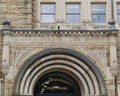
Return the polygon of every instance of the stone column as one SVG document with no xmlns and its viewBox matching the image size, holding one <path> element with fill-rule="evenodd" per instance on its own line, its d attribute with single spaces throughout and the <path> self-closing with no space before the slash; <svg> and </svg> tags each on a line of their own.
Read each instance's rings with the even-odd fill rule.
<svg viewBox="0 0 120 96">
<path fill-rule="evenodd" d="M 4 96 L 1 94 L 3 94 L 2 89 L 2 85 L 3 79 L 0 79 L 0 96 Z"/>
<path fill-rule="evenodd" d="M 2 84 L 1 83 L 2 83 L 0 79 L 0 95 L 1 96 L 2 96 Z"/>
<path fill-rule="evenodd" d="M 120 81 L 118 81 L 117 84 L 117 96 L 120 96 Z"/>
<path fill-rule="evenodd" d="M 40 14 L 42 13 L 40 13 L 41 11 L 40 1 L 38 0 L 34 1 L 33 0 L 34 6 L 34 8 L 33 8 L 35 12 L 34 13 L 35 17 L 34 15 L 35 19 L 35 23 L 34 27 L 36 28 L 40 28 L 41 18 L 40 20 L 41 16 Z"/>
<path fill-rule="evenodd" d="M 110 66 L 113 67 L 117 67 L 118 66 L 117 61 L 117 51 L 116 40 L 116 36 L 110 36 L 109 39 L 109 43 L 110 57 Z"/>
<path fill-rule="evenodd" d="M 110 59 L 110 66 L 109 64 L 110 67 L 111 77 L 112 75 L 111 82 L 112 80 L 111 85 L 112 86 L 110 92 L 111 95 L 109 96 L 116 96 L 115 90 L 116 92 L 115 88 L 116 90 L 115 78 L 118 71 L 118 67 L 117 56 L 117 51 L 116 40 L 116 36 L 113 36 L 116 34 L 113 34 L 114 32 L 110 34 L 109 39 L 109 45 Z"/>
<path fill-rule="evenodd" d="M 10 21 L 6 20 L 4 21 L 3 22 L 3 44 L 2 57 L 2 66 L 3 74 L 5 74 L 5 76 L 8 72 L 9 62 L 9 41 L 10 27 Z"/>
<path fill-rule="evenodd" d="M 8 73 L 9 61 L 9 45 L 4 41 L 3 40 L 3 44 L 2 57 L 2 63 L 3 73 L 6 75 Z M 5 35 L 3 39 L 5 40 L 9 37 L 6 36 Z"/>
</svg>

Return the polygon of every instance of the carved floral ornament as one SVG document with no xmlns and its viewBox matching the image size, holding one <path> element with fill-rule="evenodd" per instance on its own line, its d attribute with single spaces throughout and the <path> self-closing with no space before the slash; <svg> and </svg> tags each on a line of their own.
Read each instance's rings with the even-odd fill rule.
<svg viewBox="0 0 120 96">
<path fill-rule="evenodd" d="M 90 49 L 86 50 L 88 54 L 94 58 L 95 58 L 96 62 L 97 60 L 98 62 L 100 65 L 100 66 L 104 68 L 104 66 L 107 66 L 106 62 L 107 64 L 106 60 L 107 62 L 107 49 L 103 48 L 93 48 L 95 49 Z"/>
<path fill-rule="evenodd" d="M 20 50 L 16 49 L 15 51 L 14 49 L 15 60 L 15 64 L 16 66 L 21 62 L 24 57 L 25 59 L 25 55 L 26 56 L 32 51 L 34 50 L 32 49 L 22 49 Z"/>
</svg>

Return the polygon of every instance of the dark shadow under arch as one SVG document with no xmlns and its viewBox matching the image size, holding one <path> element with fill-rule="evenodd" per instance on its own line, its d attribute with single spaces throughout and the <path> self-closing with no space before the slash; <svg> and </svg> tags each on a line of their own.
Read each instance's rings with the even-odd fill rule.
<svg viewBox="0 0 120 96">
<path fill-rule="evenodd" d="M 51 72 L 46 74 L 40 78 L 39 79 L 35 85 L 34 92 L 33 91 L 33 96 L 59 96 L 57 95 L 62 96 L 81 96 L 80 90 L 77 84 L 73 78 L 66 74 L 62 72 L 56 71 L 55 72 Z"/>
<path fill-rule="evenodd" d="M 51 54 L 66 54 L 74 57 L 80 60 L 86 64 L 93 72 L 97 78 L 100 84 L 100 86 L 103 86 L 100 88 L 105 88 L 101 90 L 105 90 L 106 93 L 102 93 L 105 94 L 107 94 L 107 92 L 106 88 L 104 79 L 97 67 L 96 67 L 94 63 L 91 62 L 88 58 L 81 54 L 75 51 L 70 49 L 59 48 L 55 48 L 53 49 L 48 49 L 34 55 L 30 58 L 31 59 L 26 60 L 24 64 L 18 72 L 17 75 L 15 79 L 13 90 L 13 96 L 17 96 L 15 95 L 18 94 L 18 89 L 20 81 L 22 78 L 26 70 L 37 60 Z"/>
</svg>

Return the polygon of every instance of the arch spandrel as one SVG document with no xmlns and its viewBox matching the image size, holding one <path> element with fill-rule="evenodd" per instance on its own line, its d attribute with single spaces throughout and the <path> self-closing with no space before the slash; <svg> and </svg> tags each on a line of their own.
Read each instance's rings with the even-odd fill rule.
<svg viewBox="0 0 120 96">
<path fill-rule="evenodd" d="M 41 63 L 36 66 L 42 66 L 40 65 L 44 63 L 42 62 L 44 62 L 48 63 L 46 62 L 51 61 L 55 59 L 56 59 L 53 55 L 53 58 L 48 60 L 44 57 L 55 54 L 60 54 L 70 56 L 75 58 L 76 59 L 77 59 L 84 64 L 90 69 L 91 73 L 93 73 L 94 77 L 95 79 L 96 77 L 96 81 L 99 86 L 98 85 L 98 89 L 100 89 L 100 92 L 96 93 L 94 93 L 98 91 L 96 90 L 92 93 L 92 91 L 91 91 L 87 93 L 85 93 L 86 95 L 89 94 L 89 95 L 91 94 L 96 94 L 100 95 L 101 94 L 107 96 L 107 90 L 106 88 L 104 79 L 101 74 L 97 67 L 87 58 L 81 54 L 75 51 L 68 49 L 60 48 L 56 48 L 54 49 L 49 49 L 36 54 L 37 55 L 32 56 L 29 60 L 27 60 L 21 68 L 17 75 L 14 86 L 14 89 L 13 94 L 29 94 L 31 93 L 26 93 L 22 91 L 19 91 L 20 87 L 21 89 L 21 84 L 25 84 L 27 83 L 21 81 L 26 81 L 29 77 L 30 76 L 29 73 L 30 75 L 29 71 L 27 74 L 29 75 L 26 77 L 24 77 L 25 73 L 26 74 L 27 70 L 28 70 L 32 72 L 35 70 L 31 70 L 31 66 L 33 66 L 35 62 L 39 60 L 44 60 L 40 62 Z M 83 75 L 82 70 L 77 70 L 81 68 L 85 71 L 87 72 L 85 73 L 89 75 L 87 76 L 92 79 L 89 79 L 93 81 L 93 80 L 90 74 L 85 70 L 84 66 L 83 66 L 79 64 L 77 65 L 80 67 L 76 68 L 74 66 L 76 66 L 78 62 L 73 60 L 67 59 L 62 57 L 58 57 L 63 61 L 64 58 L 67 61 L 69 61 L 73 63 L 74 65 L 70 66 L 66 64 L 68 63 L 64 63 L 64 64 L 66 67 L 65 71 L 66 70 L 70 69 L 77 72 L 75 73 L 78 74 L 82 74 L 79 76 L 82 76 L 86 82 L 86 84 L 90 85 L 88 81 L 90 81 Z M 48 67 L 46 66 L 41 70 L 39 69 L 38 73 L 43 72 L 41 71 L 46 72 L 44 71 L 43 70 Z M 59 62 L 57 62 L 56 61 L 55 66 L 58 66 Z M 93 86 L 95 86 L 94 83 L 93 84 L 92 82 Z M 49 65 L 52 64 L 51 62 Z M 39 73 L 38 77 L 40 75 Z M 26 79 L 24 78 L 26 78 L 28 78 Z M 24 79 L 26 80 L 22 80 Z M 23 90 L 22 88 L 21 90 Z M 61 64 L 60 65 L 61 67 Z"/>
<path fill-rule="evenodd" d="M 101 63 L 97 60 L 99 59 L 93 56 L 88 52 L 91 50 L 87 49 L 83 50 L 79 49 L 77 49 L 77 53 L 78 52 L 84 55 L 85 56 L 96 65 L 94 66 L 97 66 L 97 69 L 98 67 L 101 73 L 104 77 L 105 79 L 106 77 L 104 70 L 101 65 Z M 30 50 L 32 51 L 30 52 L 23 57 L 22 57 L 21 61 L 16 65 L 18 66 L 16 66 L 19 71 L 20 69 L 24 64 L 25 62 L 37 54 L 42 52 L 45 50 L 43 48 L 39 48 L 39 49 Z M 97 53 L 99 54 L 98 51 Z M 98 47 L 97 49 L 99 49 Z M 104 53 L 103 55 L 105 55 Z M 53 49 L 54 49 L 54 48 L 53 47 Z M 63 49 L 64 49 L 64 48 L 63 47 Z M 95 47 L 95 49 L 96 49 L 96 48 Z M 72 50 L 72 49 L 71 48 L 71 50 Z M 97 54 L 96 53 L 96 55 L 97 55 Z M 20 58 L 21 58 L 21 57 L 20 56 Z"/>
</svg>

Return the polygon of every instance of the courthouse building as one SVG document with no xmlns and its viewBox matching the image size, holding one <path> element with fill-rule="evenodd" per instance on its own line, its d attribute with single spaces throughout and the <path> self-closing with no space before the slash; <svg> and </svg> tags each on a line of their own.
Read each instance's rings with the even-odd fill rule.
<svg viewBox="0 0 120 96">
<path fill-rule="evenodd" d="M 120 0 L 0 0 L 0 96 L 120 96 Z"/>
</svg>

